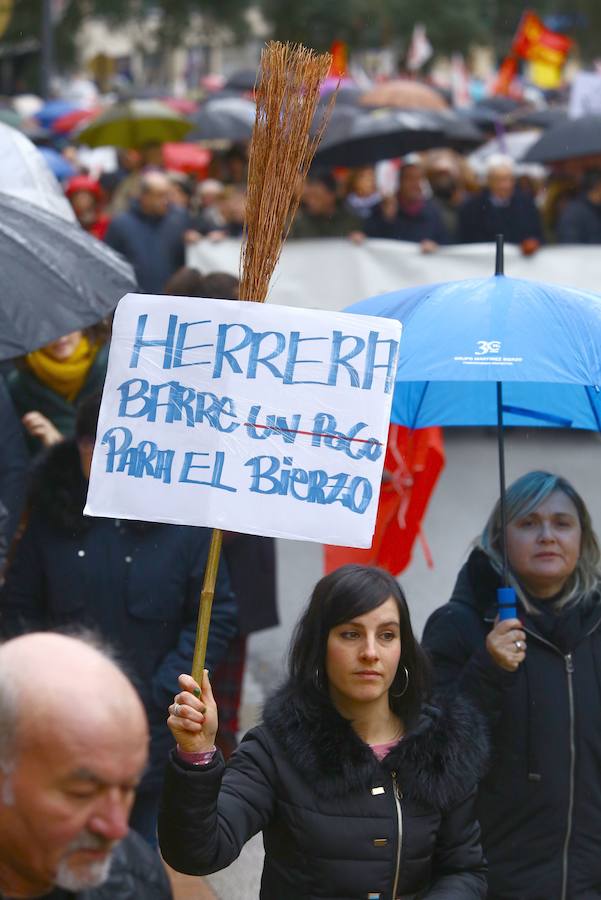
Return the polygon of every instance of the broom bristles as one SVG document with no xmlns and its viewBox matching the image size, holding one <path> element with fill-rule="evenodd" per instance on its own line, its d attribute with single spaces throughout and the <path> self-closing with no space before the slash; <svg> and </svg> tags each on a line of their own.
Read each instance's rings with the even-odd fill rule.
<svg viewBox="0 0 601 900">
<path fill-rule="evenodd" d="M 320 85 L 330 69 L 331 55 L 317 53 L 300 45 L 269 42 L 262 54 L 256 94 L 256 117 L 250 149 L 245 235 L 241 256 L 240 299 L 262 302 L 266 299 L 270 281 L 301 198 L 302 187 L 331 110 L 335 97 L 330 101 L 316 134 L 312 137 L 310 131 L 320 97 Z"/>
</svg>

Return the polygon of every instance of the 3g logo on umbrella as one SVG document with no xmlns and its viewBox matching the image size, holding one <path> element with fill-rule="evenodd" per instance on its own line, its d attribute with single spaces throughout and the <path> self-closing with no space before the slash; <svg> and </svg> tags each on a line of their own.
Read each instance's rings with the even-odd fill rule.
<svg viewBox="0 0 601 900">
<path fill-rule="evenodd" d="M 501 348 L 501 342 L 493 340 L 494 341 L 486 341 L 482 340 L 477 342 L 477 346 L 478 348 L 475 352 L 475 356 L 486 355 L 492 353 L 499 353 Z"/>
</svg>

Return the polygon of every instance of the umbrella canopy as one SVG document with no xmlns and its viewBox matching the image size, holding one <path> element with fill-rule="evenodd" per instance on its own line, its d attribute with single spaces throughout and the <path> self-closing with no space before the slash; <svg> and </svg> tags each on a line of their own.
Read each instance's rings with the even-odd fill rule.
<svg viewBox="0 0 601 900">
<path fill-rule="evenodd" d="M 397 372 L 391 419 L 412 429 L 436 425 L 498 425 L 502 536 L 506 527 L 503 425 L 587 428 L 601 431 L 601 295 L 505 277 L 500 274 L 493 277 L 422 286 L 368 299 L 350 307 L 348 311 L 399 319 L 404 325 L 402 349 Z M 515 616 L 515 592 L 507 586 L 498 593 L 501 619 Z M 503 540 L 504 585 L 510 584 L 506 548 Z"/>
<path fill-rule="evenodd" d="M 545 129 L 549 128 L 566 121 L 568 114 L 567 107 L 563 106 L 554 106 L 537 109 L 519 109 L 507 116 L 505 121 L 508 126 L 527 127 Z"/>
<path fill-rule="evenodd" d="M 2 274 L 2 303 L 0 307 L 0 359 L 10 359 L 30 352 L 65 334 L 94 324 L 109 314 L 124 294 L 137 289 L 133 271 L 129 264 L 107 246 L 89 235 L 80 227 L 23 200 L 0 194 L 0 270 Z"/>
<path fill-rule="evenodd" d="M 506 115 L 511 113 L 520 107 L 520 101 L 513 98 L 501 95 L 493 95 L 477 100 L 476 107 L 480 109 L 486 109 L 501 115 Z"/>
<path fill-rule="evenodd" d="M 485 279 L 476 279 L 422 286 L 375 297 L 354 304 L 348 311 L 399 319 L 403 324 L 402 350 L 397 371 L 392 420 L 415 429 L 434 425 L 457 426 L 489 426 L 497 423 L 496 383 L 503 382 L 504 422 L 509 425 L 583 428 L 601 431 L 601 295 L 502 276 Z"/>
<path fill-rule="evenodd" d="M 103 110 L 99 107 L 91 109 L 75 109 L 59 117 L 53 121 L 51 128 L 55 134 L 68 134 L 76 128 L 86 122 L 98 116 Z"/>
<path fill-rule="evenodd" d="M 257 76 L 256 70 L 245 69 L 237 71 L 231 74 L 227 79 L 224 86 L 226 89 L 233 90 L 240 92 L 254 92 Z"/>
<path fill-rule="evenodd" d="M 202 178 L 206 178 L 212 155 L 209 150 L 191 143 L 164 143 L 163 148 L 163 162 L 166 169 L 186 173 L 193 173 Z"/>
<path fill-rule="evenodd" d="M 45 146 L 39 146 L 38 151 L 53 174 L 60 182 L 75 175 L 75 168 L 58 151 L 51 147 Z"/>
<path fill-rule="evenodd" d="M 35 117 L 42 127 L 46 128 L 50 128 L 56 119 L 78 108 L 78 104 L 69 101 L 56 99 L 58 100 L 52 100 L 46 103 L 35 113 Z"/>
<path fill-rule="evenodd" d="M 105 110 L 89 123 L 74 133 L 73 138 L 80 143 L 93 147 L 110 146 L 136 149 L 152 143 L 177 142 L 183 139 L 193 127 L 191 122 L 164 104 L 157 101 L 147 100 L 128 100 L 117 103 Z"/>
<path fill-rule="evenodd" d="M 601 115 L 590 115 L 575 119 L 568 119 L 549 128 L 529 150 L 523 159 L 528 162 L 552 163 L 592 155 L 601 154 Z"/>
<path fill-rule="evenodd" d="M 6 125 L 0 124 L 0 158 L 2 162 L 0 169 L 0 192 L 26 200 L 70 222 L 75 222 L 75 216 L 69 203 L 65 197 L 58 181 L 46 162 L 40 150 L 20 132 Z"/>
<path fill-rule="evenodd" d="M 397 79 L 376 85 L 361 95 L 360 102 L 361 106 L 382 107 L 394 107 L 403 109 L 428 110 L 442 110 L 447 109 L 448 105 L 440 93 L 434 89 L 420 82 L 404 79 Z"/>
<path fill-rule="evenodd" d="M 398 157 L 413 151 L 428 149 L 442 144 L 443 126 L 440 119 L 433 113 L 397 110 L 370 110 L 355 115 L 351 114 L 332 129 L 331 136 L 327 131 L 314 158 L 315 165 L 332 166 L 356 166 L 369 165 L 381 159 Z"/>
<path fill-rule="evenodd" d="M 193 141 L 206 140 L 225 140 L 233 142 L 250 141 L 255 120 L 256 110 L 254 102 L 241 97 L 222 97 L 208 100 L 192 118 L 194 126 L 187 139 Z"/>
</svg>

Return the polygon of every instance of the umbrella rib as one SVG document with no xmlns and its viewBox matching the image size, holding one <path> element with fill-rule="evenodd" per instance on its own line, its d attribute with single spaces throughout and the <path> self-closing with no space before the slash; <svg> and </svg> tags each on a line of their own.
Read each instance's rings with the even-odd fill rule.
<svg viewBox="0 0 601 900">
<path fill-rule="evenodd" d="M 597 426 L 598 431 L 601 431 L 601 421 L 593 400 L 591 396 L 591 388 L 587 385 L 585 387 L 587 398 L 591 407 Z"/>
<path fill-rule="evenodd" d="M 419 402 L 416 408 L 411 428 L 413 431 L 416 427 L 416 423 L 418 419 L 425 397 L 425 395 L 430 384 L 430 381 L 426 381 Z"/>
</svg>

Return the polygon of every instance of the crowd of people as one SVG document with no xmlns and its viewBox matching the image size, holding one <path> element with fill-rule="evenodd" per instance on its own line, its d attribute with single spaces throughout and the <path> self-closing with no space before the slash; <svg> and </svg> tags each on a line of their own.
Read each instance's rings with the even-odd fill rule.
<svg viewBox="0 0 601 900">
<path fill-rule="evenodd" d="M 434 252 L 439 245 L 488 242 L 501 232 L 507 242 L 519 245 L 525 255 L 533 253 L 543 244 L 593 244 L 601 242 L 601 169 L 573 165 L 557 168 L 544 177 L 530 169 L 523 170 L 509 156 L 497 153 L 487 158 L 484 172 L 477 175 L 466 157 L 447 149 L 410 154 L 400 159 L 352 169 L 325 170 L 314 167 L 306 182 L 289 237 L 311 239 L 346 236 L 358 244 L 369 237 L 416 242 L 423 252 Z M 246 199 L 247 147 L 234 145 L 227 153 L 216 155 L 208 178 L 165 170 L 159 146 L 152 144 L 139 152 L 118 151 L 119 168 L 94 179 L 84 170 L 65 183 L 65 191 L 82 226 L 125 256 L 134 266 L 140 287 L 148 293 L 162 293 L 170 276 L 185 264 L 186 245 L 203 240 L 215 241 L 242 237 Z"/>
<path fill-rule="evenodd" d="M 83 516 L 107 356 L 109 324 L 73 331 L 5 366 L 0 376 L 0 698 L 0 897 L 167 900 L 172 892 L 158 853 L 179 872 L 204 876 L 230 865 L 249 838 L 262 831 L 265 848 L 262 900 L 316 900 L 324 897 L 449 900 L 590 900 L 601 897 L 601 862 L 597 836 L 601 814 L 601 557 L 586 505 L 569 481 L 546 472 L 531 472 L 507 488 L 506 546 L 512 582 L 518 594 L 518 617 L 499 622 L 495 601 L 503 567 L 501 514 L 497 503 L 458 578 L 451 599 L 429 617 L 421 644 L 413 632 L 406 598 L 396 579 L 381 569 L 347 565 L 320 579 L 292 637 L 287 677 L 266 701 L 262 722 L 239 740 L 238 713 L 248 634 L 278 624 L 274 542 L 266 537 L 225 533 L 207 649 L 207 669 L 200 684 L 190 677 L 198 604 L 210 537 L 207 529 Z M 509 157 L 492 156 L 482 186 L 459 155 L 447 150 L 407 156 L 386 173 L 398 181 L 386 192 L 380 167 L 309 173 L 290 239 L 348 238 L 357 244 L 374 237 L 410 241 L 429 254 L 446 243 L 488 241 L 500 232 L 529 255 L 545 242 L 601 243 L 601 173 L 594 169 L 563 183 L 519 177 Z M 66 183 L 65 192 L 82 227 L 128 258 L 145 293 L 235 299 L 239 294 L 235 277 L 185 268 L 186 244 L 241 236 L 244 222 L 246 154 L 234 147 L 204 181 L 164 171 L 159 147 L 119 152 L 119 169 L 96 180 L 83 170 Z"/>
</svg>

